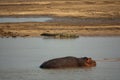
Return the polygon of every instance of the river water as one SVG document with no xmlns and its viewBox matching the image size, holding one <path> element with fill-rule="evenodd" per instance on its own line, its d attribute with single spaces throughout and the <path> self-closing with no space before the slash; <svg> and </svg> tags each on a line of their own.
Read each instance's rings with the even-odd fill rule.
<svg viewBox="0 0 120 80">
<path fill-rule="evenodd" d="M 52 39 L 34 38 L 0 38 L 0 80 L 120 80 L 120 37 L 79 37 L 81 38 L 73 39 Z M 81 57 L 86 56 L 91 57 L 96 60 L 97 64 L 97 66 L 92 68 L 66 69 L 62 70 L 50 70 L 40 69 L 39 67 L 44 61 L 55 58 L 60 57 L 64 57 L 66 56 L 70 56 Z"/>
</svg>

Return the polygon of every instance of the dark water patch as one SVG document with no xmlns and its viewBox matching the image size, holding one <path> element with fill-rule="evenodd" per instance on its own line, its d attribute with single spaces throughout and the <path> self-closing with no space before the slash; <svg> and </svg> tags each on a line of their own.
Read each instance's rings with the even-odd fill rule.
<svg viewBox="0 0 120 80">
<path fill-rule="evenodd" d="M 120 18 L 74 18 L 66 17 L 68 18 L 62 17 L 63 18 L 58 17 L 60 18 L 53 18 L 53 20 L 48 21 L 51 22 L 56 22 L 68 24 L 75 25 L 120 25 Z"/>
</svg>

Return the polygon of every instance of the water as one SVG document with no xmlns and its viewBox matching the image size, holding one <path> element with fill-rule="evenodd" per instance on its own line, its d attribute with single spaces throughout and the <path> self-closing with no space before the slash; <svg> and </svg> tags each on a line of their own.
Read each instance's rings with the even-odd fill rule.
<svg viewBox="0 0 120 80">
<path fill-rule="evenodd" d="M 0 38 L 0 80 L 120 80 L 120 55 L 120 37 L 81 37 L 77 39 L 61 39 L 63 40 L 57 39 L 51 39 L 33 38 Z M 41 64 L 45 61 L 50 59 L 59 57 L 63 57 L 64 56 L 74 56 L 79 57 L 86 56 L 91 57 L 97 61 L 97 66 L 93 68 L 75 69 L 55 70 L 48 70 L 40 69 L 39 66 Z M 104 60 L 104 58 L 106 58 L 109 60 Z"/>
<path fill-rule="evenodd" d="M 120 18 L 73 18 L 63 17 L 65 18 L 61 17 L 52 17 L 42 16 L 34 17 L 30 16 L 32 17 L 0 17 L 0 23 L 8 23 L 23 22 L 56 22 L 68 24 L 75 25 L 79 25 L 77 24 L 82 25 L 90 25 L 88 26 L 93 25 L 103 25 L 108 24 L 111 25 L 109 24 L 114 25 L 118 24 L 119 26 L 120 22 Z"/>
<path fill-rule="evenodd" d="M 52 18 L 48 17 L 17 17 L 19 18 L 13 17 L 1 17 L 0 19 L 0 23 L 9 23 L 22 22 L 45 22 L 49 20 L 52 20 Z"/>
<path fill-rule="evenodd" d="M 68 24 L 66 23 L 73 25 L 79 25 L 77 24 L 82 25 L 89 25 L 87 26 L 94 25 L 104 25 L 109 24 L 110 25 L 114 25 L 118 24 L 119 26 L 120 22 L 120 18 L 72 18 L 66 17 L 68 18 L 64 17 L 66 18 L 61 17 L 63 18 L 52 18 L 54 19 L 49 21 L 51 22 L 55 22 L 64 23 Z"/>
</svg>

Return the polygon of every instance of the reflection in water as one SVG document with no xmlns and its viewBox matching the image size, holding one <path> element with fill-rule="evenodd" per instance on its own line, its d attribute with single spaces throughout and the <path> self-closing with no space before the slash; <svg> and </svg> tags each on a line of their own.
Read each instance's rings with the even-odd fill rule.
<svg viewBox="0 0 120 80">
<path fill-rule="evenodd" d="M 47 79 L 52 80 L 119 80 L 120 72 L 120 61 L 107 61 L 110 59 L 119 59 L 120 57 L 120 53 L 119 55 L 120 49 L 120 37 L 110 37 L 106 38 L 102 37 L 81 37 L 77 39 L 62 39 L 64 40 L 56 39 L 52 39 L 32 38 L 15 38 L 17 39 L 9 38 L 0 38 L 0 80 L 49 80 Z M 56 70 L 48 70 L 40 69 L 39 66 L 42 63 L 47 60 L 59 57 L 63 57 L 64 56 L 73 56 L 78 57 L 87 56 L 97 60 L 107 60 L 105 61 L 97 61 L 97 66 L 93 68 L 74 69 Z"/>
</svg>

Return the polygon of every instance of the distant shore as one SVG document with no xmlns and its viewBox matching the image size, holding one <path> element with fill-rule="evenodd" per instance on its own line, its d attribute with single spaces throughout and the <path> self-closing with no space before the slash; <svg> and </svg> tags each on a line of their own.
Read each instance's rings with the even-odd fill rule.
<svg viewBox="0 0 120 80">
<path fill-rule="evenodd" d="M 11 0 L 13 1 L 5 0 L 0 0 L 0 16 L 32 16 L 30 15 L 37 16 L 35 15 L 40 16 L 49 16 L 66 17 L 89 17 L 96 18 L 105 17 L 103 18 L 108 17 L 117 18 L 119 17 L 120 19 L 120 1 L 118 0 L 91 0 L 93 1 L 89 0 L 76 0 L 72 1 L 68 0 L 31 0 L 27 1 L 23 0 Z"/>
<path fill-rule="evenodd" d="M 107 20 L 105 20 L 101 23 L 103 24 L 95 22 L 91 24 L 90 22 L 81 22 L 77 21 L 81 18 L 84 19 L 92 18 L 99 19 L 103 18 L 104 19 L 120 19 L 120 1 L 118 0 L 98 0 L 76 0 L 72 1 L 66 0 L 31 0 L 27 1 L 11 0 L 13 1 L 5 0 L 0 0 L 0 17 L 19 17 L 42 16 L 48 16 L 56 18 L 52 21 L 44 22 L 30 22 L 12 23 L 0 23 L 0 37 L 40 37 L 42 33 L 59 34 L 64 33 L 82 36 L 120 36 L 120 21 L 116 22 L 107 22 Z M 61 18 L 66 20 L 57 21 L 57 18 Z"/>
</svg>

